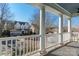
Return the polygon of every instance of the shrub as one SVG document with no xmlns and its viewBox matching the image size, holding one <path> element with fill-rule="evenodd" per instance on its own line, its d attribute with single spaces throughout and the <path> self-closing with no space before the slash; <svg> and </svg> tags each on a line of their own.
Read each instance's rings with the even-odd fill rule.
<svg viewBox="0 0 79 59">
<path fill-rule="evenodd" d="M 8 30 L 4 30 L 1 35 L 3 37 L 10 37 L 10 31 Z"/>
</svg>

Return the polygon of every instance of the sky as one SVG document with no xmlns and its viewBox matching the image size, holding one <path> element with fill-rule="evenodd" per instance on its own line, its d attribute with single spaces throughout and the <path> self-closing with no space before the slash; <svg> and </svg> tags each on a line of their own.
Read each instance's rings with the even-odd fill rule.
<svg viewBox="0 0 79 59">
<path fill-rule="evenodd" d="M 74 26 L 75 26 L 79 27 L 79 16 L 75 16 L 77 17 L 73 17 L 72 20 L 71 24 Z"/>
<path fill-rule="evenodd" d="M 32 17 L 34 14 L 39 12 L 39 9 L 29 4 L 17 3 L 10 3 L 9 6 L 11 11 L 14 15 L 14 19 L 11 19 L 15 21 L 29 22 L 32 20 Z M 51 22 L 54 22 L 57 26 L 58 24 L 58 16 L 55 15 L 50 13 L 46 13 L 49 14 L 52 18 Z M 72 20 L 72 25 L 75 26 L 79 26 L 79 17 L 73 17 Z M 64 20 L 64 24 L 67 25 L 67 20 Z"/>
<path fill-rule="evenodd" d="M 31 20 L 31 16 L 35 13 L 36 13 L 40 10 L 28 4 L 21 4 L 23 3 L 19 4 L 21 3 L 17 4 L 19 3 L 15 4 L 12 3 L 10 4 L 9 5 L 11 11 L 14 15 L 14 19 L 13 20 L 25 22 L 29 22 L 27 21 Z"/>
</svg>

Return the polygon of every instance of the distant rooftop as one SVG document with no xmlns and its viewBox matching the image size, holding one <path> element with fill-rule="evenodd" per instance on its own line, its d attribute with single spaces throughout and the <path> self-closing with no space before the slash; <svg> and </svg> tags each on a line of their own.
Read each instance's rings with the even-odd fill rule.
<svg viewBox="0 0 79 59">
<path fill-rule="evenodd" d="M 29 24 L 28 22 L 23 22 L 19 21 L 15 21 L 15 24 L 18 22 L 18 23 L 22 25 L 22 24 L 24 25 L 26 24 L 24 23 Z"/>
</svg>

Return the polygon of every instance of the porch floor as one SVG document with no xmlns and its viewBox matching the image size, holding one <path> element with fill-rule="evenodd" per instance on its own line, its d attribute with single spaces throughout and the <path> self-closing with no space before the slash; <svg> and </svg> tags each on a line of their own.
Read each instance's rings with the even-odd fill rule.
<svg viewBox="0 0 79 59">
<path fill-rule="evenodd" d="M 44 56 L 79 56 L 79 42 L 72 42 L 70 43 L 69 43 L 62 47 L 60 47 L 56 49 L 49 52 L 47 52 L 49 53 Z"/>
</svg>

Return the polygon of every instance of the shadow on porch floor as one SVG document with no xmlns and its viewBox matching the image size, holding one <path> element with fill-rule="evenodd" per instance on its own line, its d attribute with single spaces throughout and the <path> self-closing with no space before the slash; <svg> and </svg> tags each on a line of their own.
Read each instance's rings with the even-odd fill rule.
<svg viewBox="0 0 79 59">
<path fill-rule="evenodd" d="M 56 49 L 49 52 L 47 52 L 49 53 L 44 56 L 79 56 L 79 42 L 72 42 L 70 43 L 69 43 L 65 45 L 62 47 L 60 47 Z"/>
</svg>

